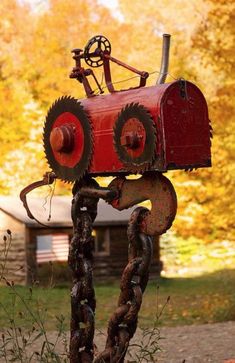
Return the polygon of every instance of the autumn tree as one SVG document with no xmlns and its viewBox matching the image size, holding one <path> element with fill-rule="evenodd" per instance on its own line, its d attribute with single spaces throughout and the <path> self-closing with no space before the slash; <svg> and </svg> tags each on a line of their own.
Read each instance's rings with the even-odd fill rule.
<svg viewBox="0 0 235 363">
<path fill-rule="evenodd" d="M 198 223 L 202 233 L 206 233 L 210 232 L 212 239 L 234 239 L 235 179 L 235 80 L 234 76 L 235 64 L 235 52 L 234 48 L 235 34 L 235 3 L 231 0 L 223 1 L 208 0 L 209 10 L 206 17 L 202 21 L 192 39 L 193 50 L 195 55 L 194 70 L 197 75 L 197 80 L 203 89 L 209 104 L 210 117 L 213 127 L 213 142 L 212 146 L 213 158 L 213 169 L 195 174 L 201 182 L 201 185 L 196 188 L 193 193 L 200 205 L 204 205 L 201 212 L 202 217 L 197 216 L 195 220 L 195 228 L 196 230 Z"/>
<path fill-rule="evenodd" d="M 233 215 L 235 198 L 234 193 L 234 106 L 234 51 L 233 47 L 234 41 L 234 3 L 230 1 L 180 1 L 176 0 L 172 2 L 164 0 L 159 4 L 152 0 L 147 0 L 143 2 L 136 2 L 134 8 L 130 2 L 120 0 L 120 8 L 123 13 L 125 21 L 136 25 L 135 44 L 141 44 L 145 55 L 142 61 L 153 67 L 152 60 L 159 58 L 159 53 L 154 53 L 156 38 L 162 33 L 167 32 L 173 34 L 172 41 L 170 67 L 169 72 L 176 78 L 181 76 L 194 82 L 199 86 L 205 95 L 209 106 L 209 111 L 213 129 L 213 139 L 212 150 L 213 168 L 207 169 L 200 169 L 191 173 L 186 173 L 178 171 L 168 173 L 168 177 L 172 179 L 176 189 L 179 201 L 178 213 L 174 225 L 174 229 L 177 233 L 186 238 L 192 235 L 210 241 L 218 239 L 234 238 Z M 168 81 L 172 81 L 172 77 L 168 77 Z"/>
<path fill-rule="evenodd" d="M 27 40 L 29 32 L 28 8 L 24 6 L 19 6 L 16 0 L 2 0 L 0 4 L 0 106 L 0 136 L 1 152 L 0 167 L 5 163 L 5 158 L 9 152 L 19 149 L 22 145 L 22 142 L 28 138 L 30 127 L 30 120 L 27 111 L 28 105 L 32 102 L 32 98 L 28 88 L 27 80 L 22 79 L 20 75 L 24 58 L 22 50 L 24 44 Z"/>
<path fill-rule="evenodd" d="M 155 84 L 159 69 L 161 54 L 161 33 L 172 33 L 172 40 L 169 75 L 167 81 L 183 77 L 196 83 L 202 90 L 208 102 L 211 121 L 214 130 L 213 147 L 213 168 L 186 173 L 180 171 L 168 172 L 167 176 L 173 180 L 179 199 L 179 208 L 174 227 L 176 233 L 186 238 L 193 235 L 207 240 L 233 238 L 234 182 L 235 173 L 234 160 L 234 87 L 234 5 L 232 0 L 191 0 L 162 0 L 160 4 L 153 0 L 130 2 L 119 0 L 120 17 L 103 6 L 96 0 L 48 0 L 48 7 L 44 12 L 34 13 L 25 5 L 15 0 L 2 0 L 0 4 L 0 25 L 0 140 L 1 144 L 0 175 L 0 186 L 1 192 L 17 191 L 28 183 L 40 177 L 47 168 L 42 145 L 43 125 L 47 111 L 54 100 L 64 95 L 71 95 L 78 98 L 84 98 L 84 88 L 76 81 L 68 78 L 74 63 L 71 52 L 72 48 L 83 47 L 93 35 L 104 34 L 112 42 L 112 55 L 139 69 L 154 72 L 148 81 L 148 85 Z M 134 75 L 115 64 L 111 69 L 114 81 L 123 81 Z M 134 79 L 114 85 L 118 88 L 126 88 L 137 84 L 138 80 Z M 102 69 L 97 69 L 98 80 L 102 79 Z"/>
<path fill-rule="evenodd" d="M 44 157 L 42 142 L 43 126 L 48 109 L 55 99 L 67 94 L 79 98 L 85 96 L 82 86 L 76 81 L 69 79 L 69 74 L 74 64 L 72 57 L 71 50 L 78 47 L 83 47 L 92 35 L 103 33 L 103 24 L 107 24 L 106 36 L 111 35 L 114 39 L 114 34 L 119 25 L 108 9 L 100 5 L 95 0 L 89 1 L 73 0 L 69 1 L 59 0 L 52 0 L 48 2 L 48 9 L 42 13 L 34 13 L 26 6 L 14 0 L 4 0 L 0 5 L 2 16 L 0 22 L 0 36 L 1 40 L 0 59 L 0 98 L 1 104 L 0 117 L 1 128 L 0 137 L 2 152 L 0 163 L 0 188 L 2 193 L 17 192 L 28 183 L 40 178 L 47 168 L 46 161 Z"/>
</svg>

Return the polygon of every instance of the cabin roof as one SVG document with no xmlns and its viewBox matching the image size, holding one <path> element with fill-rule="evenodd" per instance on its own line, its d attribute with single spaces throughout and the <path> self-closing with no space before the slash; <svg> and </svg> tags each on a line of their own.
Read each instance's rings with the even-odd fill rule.
<svg viewBox="0 0 235 363">
<path fill-rule="evenodd" d="M 38 197 L 32 197 L 28 196 L 28 203 L 32 213 L 37 219 L 50 227 L 72 227 L 71 212 L 71 204 L 72 196 L 53 196 L 51 203 L 51 220 L 48 221 L 50 206 L 50 198 L 47 199 Z M 110 225 L 127 225 L 131 212 L 136 208 L 134 207 L 121 211 L 121 212 L 115 209 L 104 201 L 100 200 L 98 204 L 98 213 L 94 224 L 95 226 Z M 7 214 L 31 228 L 39 228 L 40 226 L 36 221 L 29 218 L 23 205 L 19 197 L 11 196 L 0 196 L 0 209 Z"/>
</svg>

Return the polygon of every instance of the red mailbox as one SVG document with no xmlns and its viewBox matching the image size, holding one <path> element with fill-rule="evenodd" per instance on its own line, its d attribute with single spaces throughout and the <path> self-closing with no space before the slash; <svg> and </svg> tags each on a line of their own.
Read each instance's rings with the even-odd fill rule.
<svg viewBox="0 0 235 363">
<path fill-rule="evenodd" d="M 75 78 L 84 84 L 88 98 L 79 100 L 69 97 L 63 97 L 56 101 L 49 111 L 46 119 L 44 133 L 44 143 L 46 155 L 50 166 L 57 176 L 63 180 L 72 181 L 78 180 L 86 173 L 95 176 L 141 173 L 148 171 L 158 171 L 162 172 L 172 169 L 190 169 L 211 166 L 210 140 L 211 132 L 207 104 L 201 91 L 193 83 L 180 79 L 174 82 L 165 84 L 161 83 L 151 87 L 144 87 L 148 73 L 135 70 L 110 56 L 111 49 L 106 43 L 106 38 L 101 36 L 106 50 L 102 51 L 99 44 L 94 53 L 90 53 L 93 37 L 82 55 L 80 50 L 75 50 L 76 66 L 73 70 L 71 77 Z M 112 84 L 109 66 L 110 60 L 127 67 L 139 74 L 141 78 L 139 87 L 132 89 L 120 91 L 115 91 Z M 81 57 L 93 66 L 100 66 L 99 59 L 103 61 L 106 83 L 111 94 L 94 96 L 87 79 L 89 75 L 93 76 L 98 83 L 91 69 L 85 70 L 80 65 Z M 96 55 L 96 64 L 92 63 L 94 55 Z M 101 41 L 95 37 L 96 42 Z"/>
</svg>

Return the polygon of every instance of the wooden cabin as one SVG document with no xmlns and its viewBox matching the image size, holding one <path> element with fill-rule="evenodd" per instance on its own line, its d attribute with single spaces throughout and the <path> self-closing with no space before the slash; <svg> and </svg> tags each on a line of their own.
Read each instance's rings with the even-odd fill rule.
<svg viewBox="0 0 235 363">
<path fill-rule="evenodd" d="M 18 197 L 2 196 L 0 199 L 0 232 L 1 236 L 0 259 L 0 268 L 4 266 L 4 276 L 9 280 L 22 285 L 30 284 L 40 278 L 40 270 L 48 271 L 48 265 L 54 264 L 68 271 L 69 270 L 66 263 L 67 259 L 69 244 L 73 234 L 70 208 L 71 204 L 71 197 L 65 196 L 54 196 L 51 205 L 51 219 L 48 221 L 50 202 L 40 198 L 28 198 L 30 209 L 36 218 L 48 226 L 42 226 L 33 220 L 29 219 L 21 202 Z M 93 234 L 95 238 L 94 255 L 94 277 L 105 282 L 111 279 L 119 279 L 127 261 L 128 243 L 126 233 L 128 221 L 133 208 L 120 212 L 116 210 L 102 200 L 98 202 L 98 212 L 97 217 L 94 223 Z M 159 275 L 162 268 L 159 252 L 159 240 L 157 239 L 154 244 L 154 256 L 151 268 L 151 277 L 155 277 Z M 12 241 L 6 230 L 11 230 L 12 236 Z M 3 235 L 7 236 L 7 241 L 3 240 Z M 63 271 L 62 276 L 67 276 Z"/>
</svg>

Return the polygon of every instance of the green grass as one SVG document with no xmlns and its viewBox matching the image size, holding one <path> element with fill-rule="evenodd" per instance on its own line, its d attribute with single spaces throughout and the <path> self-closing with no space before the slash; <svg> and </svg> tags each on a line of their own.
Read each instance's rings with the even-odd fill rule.
<svg viewBox="0 0 235 363">
<path fill-rule="evenodd" d="M 159 313 L 170 295 L 170 301 L 166 306 L 159 322 L 159 326 L 172 326 L 188 324 L 194 324 L 235 320 L 235 270 L 223 270 L 209 274 L 191 278 L 159 278 L 158 281 L 151 281 L 148 286 L 144 295 L 142 307 L 139 316 L 139 327 L 151 327 L 157 313 Z M 70 293 L 69 288 L 65 287 L 44 288 L 34 287 L 32 293 L 30 289 L 26 287 L 12 286 L 0 287 L 0 326 L 3 327 L 9 326 L 9 319 L 14 319 L 17 325 L 23 327 L 31 327 L 34 319 L 33 316 L 41 319 L 44 323 L 46 329 L 51 330 L 56 329 L 57 322 L 56 316 L 64 315 L 67 329 L 69 328 L 70 308 Z M 96 284 L 96 291 L 97 303 L 96 322 L 98 328 L 105 327 L 110 316 L 115 309 L 119 293 L 119 287 L 118 283 L 104 285 Z"/>
<path fill-rule="evenodd" d="M 235 293 L 234 289 L 235 277 L 235 270 L 224 270 L 192 278 L 171 278 L 161 279 L 159 283 L 159 308 L 160 310 L 169 294 L 170 302 L 164 310 L 164 313 L 158 325 L 171 326 L 190 324 L 198 324 L 218 322 L 231 320 L 235 320 Z M 153 302 L 157 300 L 156 295 L 156 287 L 151 283 L 148 288 L 146 299 L 144 299 L 140 323 L 143 326 L 150 326 L 154 312 Z"/>
</svg>

